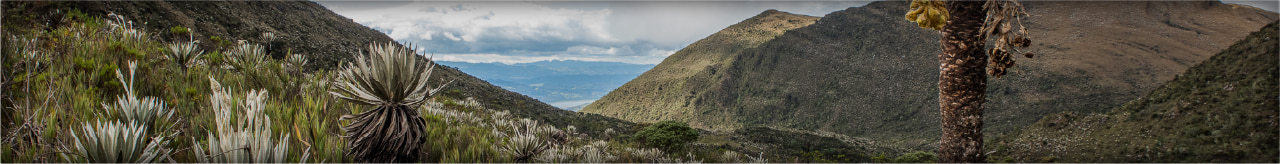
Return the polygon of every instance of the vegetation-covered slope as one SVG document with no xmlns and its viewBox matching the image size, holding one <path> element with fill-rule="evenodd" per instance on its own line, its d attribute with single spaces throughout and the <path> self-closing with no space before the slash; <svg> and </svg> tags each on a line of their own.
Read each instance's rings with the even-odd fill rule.
<svg viewBox="0 0 1280 164">
<path fill-rule="evenodd" d="M 1094 114 L 1071 112 L 1048 115 L 1026 128 L 995 140 L 989 149 L 995 150 L 997 155 L 1005 156 L 1017 161 L 1030 162 L 1055 159 L 1064 162 L 1244 162 L 1271 163 L 1280 162 L 1276 155 L 1280 153 L 1280 115 L 1277 97 L 1280 97 L 1280 63 L 1280 28 L 1274 22 L 1192 68 L 1146 95 L 1103 114 Z"/>
<path fill-rule="evenodd" d="M 819 17 L 792 14 L 775 10 L 769 10 L 726 28 L 694 43 L 668 57 L 660 64 L 581 110 L 586 113 L 596 113 L 632 121 L 647 122 L 654 122 L 674 119 L 670 116 L 704 111 L 690 101 L 701 92 L 714 85 L 714 79 L 719 79 L 726 70 L 732 70 L 731 65 L 745 49 L 757 47 L 789 30 L 809 25 L 817 21 Z M 706 119 L 690 122 L 691 125 L 702 128 L 715 128 L 709 121 L 718 121 L 713 125 L 731 125 L 738 126 L 737 122 Z M 722 110 L 717 112 L 730 112 Z"/>
<path fill-rule="evenodd" d="M 390 40 L 382 35 L 360 35 L 365 28 L 335 30 L 319 29 L 305 34 L 271 31 L 279 37 L 345 37 L 317 39 L 369 41 L 369 43 L 323 44 L 314 52 L 333 52 L 314 56 L 307 51 L 280 51 L 244 52 L 241 45 L 265 45 L 303 49 L 318 42 L 287 39 L 268 40 L 251 30 L 293 25 L 323 22 L 311 19 L 335 16 L 309 2 L 4 2 L 2 64 L 0 71 L 0 132 L 0 162 L 83 162 L 86 154 L 75 146 L 87 139 L 111 139 L 104 137 L 86 137 L 90 129 L 112 132 L 111 128 L 81 128 L 106 122 L 132 120 L 130 106 L 125 96 L 151 99 L 152 109 L 172 114 L 147 121 L 147 128 L 130 138 L 142 145 L 155 144 L 165 157 L 151 158 L 143 162 L 352 162 L 342 127 L 352 122 L 338 119 L 342 115 L 371 110 L 371 106 L 357 105 L 334 97 L 330 92 L 335 70 L 343 69 L 316 63 L 304 70 L 299 58 L 266 58 L 254 64 L 232 64 L 232 58 L 254 60 L 255 54 L 284 56 L 283 52 L 291 52 L 311 58 L 350 58 L 355 50 L 368 52 L 366 45 Z M 603 116 L 562 111 L 524 96 L 504 90 L 447 67 L 436 67 L 430 85 L 456 80 L 418 109 L 426 124 L 427 142 L 423 143 L 419 162 L 739 162 L 766 160 L 758 152 L 743 155 L 730 150 L 742 149 L 699 146 L 687 152 L 662 152 L 631 140 L 631 131 L 643 126 Z M 319 14 L 315 17 L 297 17 L 250 23 L 236 29 L 219 32 L 201 31 L 199 27 L 226 27 L 242 15 L 293 14 Z M 195 62 L 188 63 L 168 57 L 174 51 L 167 45 L 188 43 L 187 33 L 202 44 Z M 184 13 L 217 19 L 196 21 L 193 25 L 180 25 L 166 16 L 153 16 L 158 13 Z M 791 142 L 788 150 L 808 151 L 815 145 L 830 142 Z M 225 128 L 224 121 L 254 127 L 252 136 L 238 136 L 245 128 Z M 769 160 L 791 159 L 792 151 L 774 151 L 767 155 Z M 102 153 L 136 156 L 144 154 L 131 151 L 95 151 Z M 799 133 L 777 131 L 766 137 L 794 135 Z M 271 159 L 245 158 L 247 154 L 263 154 Z M 233 142 L 255 140 L 250 148 Z M 361 27 L 346 20 L 340 27 Z M 229 40 L 246 40 L 244 44 L 222 42 Z M 108 144 L 117 142 L 82 142 L 92 144 Z M 298 9 L 278 13 L 274 9 Z M 119 162 L 93 159 L 88 162 Z M 198 27 L 189 31 L 178 26 Z M 541 151 L 516 147 L 544 148 Z M 856 145 L 841 148 L 861 149 Z M 117 69 L 125 73 L 115 77 Z M 849 160 L 867 160 L 850 156 Z"/>
<path fill-rule="evenodd" d="M 868 137 L 919 149 L 933 149 L 940 132 L 938 119 L 937 56 L 940 52 L 937 33 L 919 28 L 901 17 L 909 7 L 906 2 L 874 2 L 868 5 L 828 14 L 812 25 L 791 30 L 757 46 L 734 50 L 716 51 L 734 56 L 718 67 L 698 71 L 696 76 L 652 76 L 656 72 L 693 72 L 698 70 L 678 69 L 690 65 L 670 59 L 587 107 L 583 111 L 640 122 L 652 122 L 658 120 L 684 120 L 695 126 L 712 129 L 728 129 L 764 125 L 802 129 L 819 129 L 857 137 Z M 1280 18 L 1276 13 L 1250 7 L 1212 2 L 1033 2 L 1023 2 L 1029 15 L 1025 21 L 1034 44 L 1028 49 L 1037 55 L 1032 59 L 1019 59 L 1018 66 L 1002 79 L 989 79 L 985 132 L 997 134 L 1027 125 L 1048 114 L 1067 111 L 1098 113 L 1138 97 L 1195 63 L 1203 60 L 1255 29 Z M 646 82 L 664 78 L 686 81 L 686 86 Z"/>
<path fill-rule="evenodd" d="M 63 15 L 72 9 L 82 11 L 88 15 L 105 17 L 108 13 L 114 13 L 134 21 L 146 29 L 163 34 L 154 38 L 158 41 L 186 40 L 187 36 L 170 35 L 169 29 L 180 26 L 191 28 L 194 38 L 200 41 L 201 47 L 209 52 L 235 44 L 238 40 L 268 45 L 267 52 L 275 59 L 284 59 L 285 53 L 300 54 L 312 62 L 306 66 L 311 70 L 333 70 L 341 62 L 348 62 L 372 43 L 383 43 L 394 41 L 385 35 L 335 13 L 314 2 L 304 1 L 184 1 L 180 2 L 160 1 L 91 1 L 57 2 L 36 1 L 32 2 L 4 2 L 5 10 L 16 15 L 4 17 L 6 29 L 10 31 L 47 29 L 57 27 Z M 561 110 L 532 98 L 496 86 L 450 67 L 436 67 L 432 80 L 457 80 L 445 88 L 444 95 L 454 98 L 473 97 L 496 110 L 509 110 L 513 114 L 552 124 L 559 127 L 576 124 L 588 134 L 599 135 L 605 128 L 628 129 L 634 124 L 612 118 Z M 276 36 L 276 40 L 268 40 L 261 35 L 269 32 Z M 51 27 L 38 27 L 47 24 Z"/>
</svg>

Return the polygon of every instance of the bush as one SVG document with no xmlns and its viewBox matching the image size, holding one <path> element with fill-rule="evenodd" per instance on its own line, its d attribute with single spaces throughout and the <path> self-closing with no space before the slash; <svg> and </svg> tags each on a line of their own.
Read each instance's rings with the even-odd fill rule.
<svg viewBox="0 0 1280 164">
<path fill-rule="evenodd" d="M 180 25 L 179 26 L 171 27 L 170 30 L 171 34 L 178 35 L 186 35 L 190 33 L 189 29 Z"/>
<path fill-rule="evenodd" d="M 634 138 L 652 147 L 656 147 L 662 149 L 667 152 L 675 152 L 682 149 L 686 143 L 695 141 L 700 137 L 697 131 L 689 127 L 687 123 L 669 120 L 667 121 L 662 121 L 646 127 L 637 132 Z"/>
<path fill-rule="evenodd" d="M 917 151 L 910 153 L 904 154 L 894 159 L 894 162 L 899 163 L 934 163 L 937 159 L 937 154 L 921 151 Z"/>
</svg>

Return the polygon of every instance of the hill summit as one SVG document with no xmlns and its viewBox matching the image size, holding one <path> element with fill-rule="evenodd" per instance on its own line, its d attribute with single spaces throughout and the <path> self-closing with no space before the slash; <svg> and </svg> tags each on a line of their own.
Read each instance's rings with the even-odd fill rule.
<svg viewBox="0 0 1280 164">
<path fill-rule="evenodd" d="M 751 26 L 768 19 L 771 12 L 751 18 L 687 47 L 644 74 L 581 110 L 638 122 L 655 122 L 661 120 L 682 120 L 700 128 L 724 130 L 755 126 L 770 126 L 810 130 L 821 130 L 896 143 L 920 149 L 933 149 L 940 134 L 938 117 L 937 59 L 940 49 L 938 32 L 920 28 L 901 17 L 908 9 L 908 2 L 874 2 L 864 6 L 830 13 L 812 24 L 794 29 L 774 28 L 781 35 L 729 35 L 736 31 L 765 31 Z M 1099 113 L 1142 95 L 1194 64 L 1200 62 L 1256 29 L 1280 17 L 1274 12 L 1218 2 L 1034 2 L 1023 2 L 1029 15 L 1024 21 L 1034 42 L 1028 50 L 1037 56 L 1032 59 L 1022 58 L 1007 77 L 989 80 L 985 131 L 995 135 L 1028 125 L 1045 115 L 1062 112 Z M 736 39 L 724 39 L 729 36 L 767 36 Z M 803 22 L 802 19 L 774 22 Z"/>
</svg>

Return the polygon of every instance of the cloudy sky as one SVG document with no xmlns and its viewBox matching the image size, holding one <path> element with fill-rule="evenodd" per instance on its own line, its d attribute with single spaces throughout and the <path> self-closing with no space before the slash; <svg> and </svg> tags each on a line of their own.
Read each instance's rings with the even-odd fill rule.
<svg viewBox="0 0 1280 164">
<path fill-rule="evenodd" d="M 774 9 L 799 14 L 818 16 L 852 7 L 864 5 L 870 1 L 779 1 L 757 2 L 727 1 L 677 2 L 645 2 L 641 1 L 619 2 L 547 2 L 543 1 L 523 2 L 443 2 L 435 1 L 421 2 L 399 1 L 363 2 L 341 1 L 319 1 L 322 5 L 357 22 L 385 33 L 397 41 L 413 43 L 427 53 L 434 53 L 438 61 L 524 63 L 547 60 L 574 60 L 622 62 L 640 64 L 656 64 L 675 51 L 721 29 L 769 9 Z"/>
<path fill-rule="evenodd" d="M 548 60 L 573 60 L 623 62 L 641 64 L 656 64 L 675 51 L 721 29 L 769 9 L 774 9 L 799 14 L 818 16 L 852 7 L 863 6 L 871 1 L 705 1 L 691 2 L 669 1 L 637 1 L 613 2 L 607 1 L 567 2 L 561 1 L 499 2 L 413 1 L 319 1 L 322 5 L 359 23 L 383 32 L 398 41 L 416 44 L 423 53 L 434 53 L 437 60 L 462 62 L 507 63 L 525 63 Z M 1250 1 L 1233 3 L 1252 4 L 1274 12 L 1277 5 L 1275 0 Z"/>
</svg>

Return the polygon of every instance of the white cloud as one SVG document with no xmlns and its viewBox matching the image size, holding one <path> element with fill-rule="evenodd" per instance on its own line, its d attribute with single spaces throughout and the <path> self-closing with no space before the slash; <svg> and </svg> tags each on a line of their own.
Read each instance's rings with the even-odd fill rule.
<svg viewBox="0 0 1280 164">
<path fill-rule="evenodd" d="M 538 56 L 516 55 L 482 54 L 434 54 L 434 60 L 439 61 L 478 63 L 501 63 L 505 64 L 530 63 L 541 61 L 566 60 L 592 61 L 603 62 L 616 62 L 636 64 L 658 64 L 664 59 L 667 54 L 663 56 L 608 56 L 586 55 L 558 55 Z M 665 52 L 674 52 L 670 50 L 665 50 Z"/>
<path fill-rule="evenodd" d="M 445 61 L 476 62 L 524 63 L 548 60 L 612 61 L 643 64 L 656 64 L 677 50 L 726 27 L 769 9 L 775 9 L 801 14 L 820 16 L 830 12 L 869 3 L 868 1 L 842 2 L 638 2 L 622 1 L 618 2 L 319 2 L 327 7 L 357 22 L 385 33 L 397 41 L 413 43 L 424 48 L 423 53 L 452 54 L 436 56 Z"/>
</svg>

